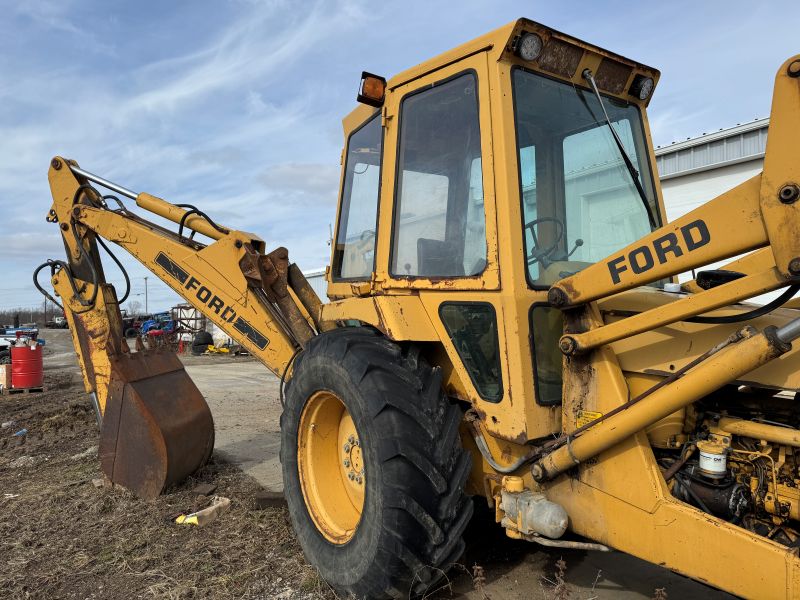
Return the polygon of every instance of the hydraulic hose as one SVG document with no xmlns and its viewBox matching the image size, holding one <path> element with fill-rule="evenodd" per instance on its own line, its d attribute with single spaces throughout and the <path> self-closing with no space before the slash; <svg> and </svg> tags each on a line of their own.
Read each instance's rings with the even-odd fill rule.
<svg viewBox="0 0 800 600">
<path fill-rule="evenodd" d="M 506 474 L 512 473 L 531 460 L 535 456 L 529 455 L 521 457 L 510 465 L 503 466 L 496 462 L 489 448 L 477 423 L 477 416 L 473 413 L 468 413 L 466 417 L 471 426 L 474 439 L 479 450 L 486 461 L 493 469 L 499 473 Z"/>
<path fill-rule="evenodd" d="M 780 307 L 794 297 L 794 296 L 800 288 L 799 284 L 792 284 L 782 294 L 767 304 L 748 312 L 734 315 L 715 317 L 698 316 L 686 319 L 689 322 L 705 324 L 728 324 L 737 323 L 757 318 L 765 315 Z"/>
</svg>

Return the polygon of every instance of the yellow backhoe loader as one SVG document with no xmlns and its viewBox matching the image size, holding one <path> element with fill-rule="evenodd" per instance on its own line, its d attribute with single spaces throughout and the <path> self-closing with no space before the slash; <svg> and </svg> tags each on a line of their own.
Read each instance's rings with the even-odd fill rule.
<svg viewBox="0 0 800 600">
<path fill-rule="evenodd" d="M 508 536 L 547 546 L 623 551 L 744 597 L 800 598 L 800 359 L 791 343 L 800 336 L 800 312 L 792 299 L 800 285 L 800 55 L 778 68 L 763 172 L 670 224 L 666 220 L 646 114 L 660 72 L 523 18 L 389 79 L 363 73 L 356 108 L 344 120 L 345 141 L 337 224 L 327 279 L 329 303 L 321 303 L 283 248 L 272 249 L 256 235 L 221 225 L 196 206 L 174 205 L 147 193 L 137 193 L 85 171 L 75 161 L 53 157 L 48 174 L 54 200 L 47 219 L 60 227 L 68 259 L 44 263 L 67 316 L 85 380 L 101 424 L 100 461 L 109 479 L 149 499 L 201 466 L 213 451 L 213 423 L 209 408 L 174 354 L 158 348 L 130 348 L 121 336 L 118 293 L 106 283 L 98 249 L 108 241 L 127 251 L 261 361 L 285 383 L 281 454 L 286 499 L 297 536 L 308 560 L 334 588 L 359 598 L 400 598 L 426 591 L 463 552 L 462 536 L 477 497 L 489 505 Z M 162 227 L 130 211 L 127 201 L 178 226 Z M 777 298 L 760 307 L 742 301 L 777 290 Z M 680 285 L 676 276 L 691 271 L 697 277 Z"/>
</svg>

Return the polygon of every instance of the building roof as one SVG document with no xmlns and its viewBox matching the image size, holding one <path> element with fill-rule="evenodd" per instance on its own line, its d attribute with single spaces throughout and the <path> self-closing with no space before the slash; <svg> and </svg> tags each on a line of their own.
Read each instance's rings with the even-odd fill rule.
<svg viewBox="0 0 800 600">
<path fill-rule="evenodd" d="M 763 158 L 765 152 L 769 118 L 764 118 L 711 133 L 656 148 L 655 153 L 659 175 L 662 180 L 739 163 Z"/>
</svg>

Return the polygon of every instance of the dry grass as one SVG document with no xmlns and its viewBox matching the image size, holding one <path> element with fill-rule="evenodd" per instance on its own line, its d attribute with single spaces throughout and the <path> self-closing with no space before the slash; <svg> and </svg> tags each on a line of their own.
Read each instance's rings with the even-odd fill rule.
<svg viewBox="0 0 800 600">
<path fill-rule="evenodd" d="M 82 392 L 49 380 L 50 393 L 1 399 L 0 421 L 14 420 L 17 425 L 0 431 L 0 597 L 7 598 L 335 598 L 334 594 L 305 561 L 293 534 L 285 508 L 255 510 L 254 497 L 260 486 L 232 465 L 213 461 L 194 477 L 153 502 L 143 502 L 122 489 L 94 488 L 90 479 L 101 476 L 96 457 L 71 458 L 96 442 L 96 424 Z M 205 528 L 175 525 L 170 515 L 203 507 L 191 490 L 198 482 L 214 482 L 218 493 L 232 499 L 231 510 Z M 11 462 L 25 455 L 34 458 L 34 466 L 14 468 Z M 13 431 L 25 427 L 30 431 L 26 437 L 12 437 Z"/>
</svg>

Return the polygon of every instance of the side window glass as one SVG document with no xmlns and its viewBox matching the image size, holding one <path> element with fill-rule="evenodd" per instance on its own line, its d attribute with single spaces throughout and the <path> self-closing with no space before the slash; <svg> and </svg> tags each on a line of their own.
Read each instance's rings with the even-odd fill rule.
<svg viewBox="0 0 800 600">
<path fill-rule="evenodd" d="M 499 345 L 495 312 L 492 304 L 482 303 L 447 303 L 440 305 L 440 317 L 477 391 L 484 400 L 498 402 L 502 396 L 502 384 L 500 368 Z"/>
<path fill-rule="evenodd" d="M 533 237 L 545 233 L 539 230 L 537 221 L 538 215 L 536 176 L 536 149 L 534 145 L 519 148 L 519 158 L 521 185 L 523 217 L 523 221 L 526 225 L 524 232 L 526 253 L 529 273 L 532 280 L 539 278 L 539 264 L 531 254 L 531 250 L 536 247 L 538 240 Z"/>
<path fill-rule="evenodd" d="M 538 405 L 556 405 L 562 402 L 562 364 L 563 356 L 559 348 L 558 343 L 563 331 L 563 314 L 559 309 L 543 304 L 533 306 L 530 312 L 530 327 L 531 333 L 534 374 L 535 396 Z"/>
<path fill-rule="evenodd" d="M 337 236 L 333 257 L 333 279 L 369 279 L 374 268 L 374 257 L 378 200 L 379 195 L 382 142 L 382 130 L 380 117 L 376 116 L 349 137 L 348 147 L 342 195 L 342 203 Z"/>
<path fill-rule="evenodd" d="M 468 73 L 414 94 L 404 99 L 401 106 L 397 181 L 391 273 L 401 277 L 458 277 L 479 275 L 485 268 L 487 255 L 478 105 L 475 75 Z"/>
</svg>

